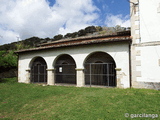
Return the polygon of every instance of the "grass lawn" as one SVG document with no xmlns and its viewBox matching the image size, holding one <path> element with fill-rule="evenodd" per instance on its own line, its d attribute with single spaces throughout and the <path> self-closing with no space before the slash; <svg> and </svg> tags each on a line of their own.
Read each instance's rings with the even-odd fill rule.
<svg viewBox="0 0 160 120">
<path fill-rule="evenodd" d="M 17 83 L 15 78 L 11 78 L 9 79 L 5 79 L 0 82 L 0 119 L 24 119 L 28 120 L 33 119 L 41 119 L 45 120 L 49 119 L 58 120 L 105 120 L 120 119 L 120 120 L 133 118 L 135 116 L 134 114 L 142 114 L 146 116 L 146 114 L 155 114 L 159 115 L 159 117 L 154 119 L 160 119 L 160 96 L 160 91 L 144 89 L 129 89 L 107 88 L 83 88 L 85 87 L 79 88 L 75 87 L 55 86 L 43 86 L 35 84 L 29 84 Z M 147 117 L 142 118 L 134 118 L 135 119 L 152 119 Z M 125 113 L 128 113 L 129 117 L 125 117 Z"/>
</svg>

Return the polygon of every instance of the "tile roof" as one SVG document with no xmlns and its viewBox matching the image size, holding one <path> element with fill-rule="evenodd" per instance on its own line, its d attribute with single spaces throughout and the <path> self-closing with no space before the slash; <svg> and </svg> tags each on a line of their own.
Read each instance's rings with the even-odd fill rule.
<svg viewBox="0 0 160 120">
<path fill-rule="evenodd" d="M 41 44 L 40 47 L 35 48 L 27 49 L 16 51 L 16 53 L 20 53 L 24 52 L 35 51 L 49 49 L 64 47 L 73 46 L 84 45 L 93 44 L 106 43 L 119 42 L 126 41 L 130 41 L 131 43 L 131 39 L 130 32 L 126 33 L 128 34 L 122 34 L 120 33 L 116 35 L 104 35 L 92 36 L 73 38 L 67 39 L 63 39 L 55 41 L 49 43 Z"/>
</svg>

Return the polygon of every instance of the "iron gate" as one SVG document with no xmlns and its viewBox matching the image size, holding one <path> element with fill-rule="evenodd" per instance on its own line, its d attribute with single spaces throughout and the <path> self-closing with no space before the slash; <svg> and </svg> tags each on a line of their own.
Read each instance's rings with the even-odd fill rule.
<svg viewBox="0 0 160 120">
<path fill-rule="evenodd" d="M 85 84 L 88 85 L 96 85 L 111 86 L 116 86 L 116 77 L 115 64 L 111 63 L 86 63 L 85 66 Z"/>
<path fill-rule="evenodd" d="M 54 82 L 59 83 L 63 83 L 72 84 L 76 84 L 76 69 L 75 71 L 76 65 L 74 64 L 58 64 L 54 67 L 56 67 L 56 75 L 55 73 L 56 81 Z"/>
<path fill-rule="evenodd" d="M 38 83 L 47 83 L 47 70 L 46 72 L 47 66 L 46 65 L 40 64 L 35 64 L 37 65 L 33 65 L 31 69 L 31 82 Z"/>
</svg>

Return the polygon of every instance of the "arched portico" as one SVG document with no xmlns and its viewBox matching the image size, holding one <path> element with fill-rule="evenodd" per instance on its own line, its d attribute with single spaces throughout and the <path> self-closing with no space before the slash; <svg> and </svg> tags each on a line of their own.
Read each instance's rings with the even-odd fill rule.
<svg viewBox="0 0 160 120">
<path fill-rule="evenodd" d="M 30 69 L 30 82 L 35 83 L 47 83 L 47 69 L 46 71 L 47 67 L 47 64 L 45 60 L 41 57 L 36 57 L 32 59 L 29 65 Z"/>
<path fill-rule="evenodd" d="M 63 55 L 60 55 L 56 58 L 54 62 L 55 74 L 55 83 L 68 84 L 76 84 L 76 65 L 75 61 L 70 55 L 66 54 L 61 54 Z"/>
<path fill-rule="evenodd" d="M 84 62 L 84 67 L 85 81 L 85 85 L 95 85 L 110 86 L 114 86 L 112 87 L 116 86 L 116 69 L 115 71 L 116 65 L 114 60 L 108 53 L 102 52 L 94 52 L 90 54 L 86 57 L 86 58 Z"/>
</svg>

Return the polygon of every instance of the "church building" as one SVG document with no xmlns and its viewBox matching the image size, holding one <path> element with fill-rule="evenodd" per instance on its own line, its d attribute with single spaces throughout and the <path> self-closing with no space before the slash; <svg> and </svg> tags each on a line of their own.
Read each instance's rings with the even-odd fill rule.
<svg viewBox="0 0 160 120">
<path fill-rule="evenodd" d="M 76 38 L 62 39 L 60 40 L 42 44 L 40 47 L 29 49 L 17 51 L 19 57 L 18 62 L 18 82 L 25 83 L 41 83 L 49 85 L 73 85 L 78 87 L 91 86 L 89 87 L 96 86 L 114 87 L 123 88 L 139 88 L 160 89 L 160 23 L 160 0 L 130 0 L 131 31 L 120 32 L 116 34 L 112 35 L 100 35 L 80 37 Z"/>
</svg>

